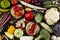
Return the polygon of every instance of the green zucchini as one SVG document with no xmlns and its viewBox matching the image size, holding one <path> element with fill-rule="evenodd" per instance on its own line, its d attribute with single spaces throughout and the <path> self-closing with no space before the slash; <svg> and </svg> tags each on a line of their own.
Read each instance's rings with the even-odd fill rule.
<svg viewBox="0 0 60 40">
<path fill-rule="evenodd" d="M 8 12 L 10 10 L 8 9 L 1 9 L 0 7 L 0 12 Z"/>
<path fill-rule="evenodd" d="M 41 26 L 51 33 L 54 31 L 49 27 L 51 26 L 49 26 L 43 22 L 39 23 L 41 24 Z"/>
</svg>

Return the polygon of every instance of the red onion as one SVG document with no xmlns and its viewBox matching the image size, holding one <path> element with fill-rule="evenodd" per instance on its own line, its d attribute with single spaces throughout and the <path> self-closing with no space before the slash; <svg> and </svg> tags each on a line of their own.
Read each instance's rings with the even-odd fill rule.
<svg viewBox="0 0 60 40">
<path fill-rule="evenodd" d="M 0 26 L 0 29 L 8 22 L 11 17 L 10 15 L 6 20 L 7 21 L 3 22 Z"/>
<path fill-rule="evenodd" d="M 9 14 L 8 12 L 8 14 L 4 14 L 4 17 L 0 23 L 0 25 L 5 21 Z"/>
</svg>

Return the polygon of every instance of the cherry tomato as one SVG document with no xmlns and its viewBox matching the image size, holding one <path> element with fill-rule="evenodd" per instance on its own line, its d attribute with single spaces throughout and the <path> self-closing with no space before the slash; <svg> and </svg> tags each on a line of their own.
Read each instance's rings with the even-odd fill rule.
<svg viewBox="0 0 60 40">
<path fill-rule="evenodd" d="M 11 2 L 13 5 L 17 4 L 18 0 L 11 0 Z"/>
<path fill-rule="evenodd" d="M 32 1 L 30 0 L 24 0 L 25 2 L 30 3 Z"/>
<path fill-rule="evenodd" d="M 33 19 L 34 17 L 34 16 L 33 12 L 29 11 L 25 14 L 25 18 L 29 20 Z"/>
</svg>

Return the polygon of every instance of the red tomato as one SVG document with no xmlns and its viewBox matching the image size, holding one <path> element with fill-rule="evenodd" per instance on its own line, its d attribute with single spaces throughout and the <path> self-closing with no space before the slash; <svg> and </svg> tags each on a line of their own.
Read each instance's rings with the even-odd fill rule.
<svg viewBox="0 0 60 40">
<path fill-rule="evenodd" d="M 15 10 L 16 15 L 19 16 L 23 16 L 23 14 L 19 12 L 16 12 Z"/>
<path fill-rule="evenodd" d="M 18 16 L 20 16 L 19 12 L 16 12 L 14 13 Z"/>
<path fill-rule="evenodd" d="M 20 16 L 23 16 L 22 12 L 21 14 L 20 12 Z"/>
<path fill-rule="evenodd" d="M 22 9 L 18 6 L 17 5 L 13 7 L 14 10 L 17 16 L 22 16 L 23 14 L 22 13 Z"/>
<path fill-rule="evenodd" d="M 36 28 L 36 23 L 34 23 L 29 31 L 30 35 L 32 33 L 34 33 L 34 29 Z"/>
<path fill-rule="evenodd" d="M 17 4 L 18 0 L 11 0 L 11 2 L 13 5 Z"/>
<path fill-rule="evenodd" d="M 34 16 L 33 12 L 29 11 L 25 14 L 25 18 L 29 20 L 33 19 L 34 17 Z"/>
<path fill-rule="evenodd" d="M 32 1 L 30 0 L 24 0 L 25 2 L 30 3 Z"/>
<path fill-rule="evenodd" d="M 18 11 L 16 12 L 20 11 L 21 8 L 19 6 L 15 6 L 13 7 L 14 11 Z"/>
</svg>

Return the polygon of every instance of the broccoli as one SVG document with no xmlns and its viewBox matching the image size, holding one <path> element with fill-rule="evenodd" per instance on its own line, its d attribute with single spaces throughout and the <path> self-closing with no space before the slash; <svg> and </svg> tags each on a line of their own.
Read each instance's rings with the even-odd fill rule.
<svg viewBox="0 0 60 40">
<path fill-rule="evenodd" d="M 35 39 L 35 40 L 39 40 L 43 38 L 46 40 L 50 40 L 50 36 L 49 32 L 44 29 L 42 29 L 39 36 L 36 38 Z"/>
</svg>

